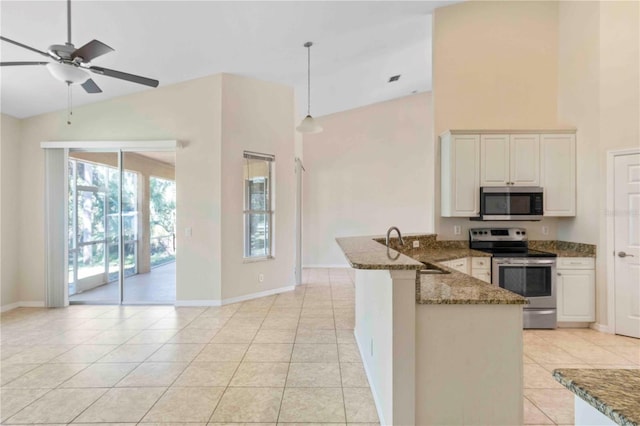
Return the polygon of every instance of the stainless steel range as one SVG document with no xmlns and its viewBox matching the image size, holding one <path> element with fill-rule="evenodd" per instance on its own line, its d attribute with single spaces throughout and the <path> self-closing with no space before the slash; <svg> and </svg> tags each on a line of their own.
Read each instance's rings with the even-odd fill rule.
<svg viewBox="0 0 640 426">
<path fill-rule="evenodd" d="M 529 249 L 526 228 L 475 228 L 469 230 L 469 244 L 471 249 L 479 250 L 492 254 L 492 283 L 506 289 L 521 295 L 529 300 L 529 304 L 524 306 L 524 316 L 523 320 L 524 328 L 556 328 L 557 323 L 556 280 L 556 254 Z"/>
</svg>

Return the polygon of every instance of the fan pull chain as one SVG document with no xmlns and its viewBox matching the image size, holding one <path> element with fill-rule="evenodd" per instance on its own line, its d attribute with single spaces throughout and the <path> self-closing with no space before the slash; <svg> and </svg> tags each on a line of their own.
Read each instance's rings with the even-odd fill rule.
<svg viewBox="0 0 640 426">
<path fill-rule="evenodd" d="M 70 83 L 66 83 L 68 84 L 68 109 L 67 124 L 70 125 L 71 125 L 71 117 L 73 113 L 72 110 L 72 92 L 71 85 Z"/>
</svg>

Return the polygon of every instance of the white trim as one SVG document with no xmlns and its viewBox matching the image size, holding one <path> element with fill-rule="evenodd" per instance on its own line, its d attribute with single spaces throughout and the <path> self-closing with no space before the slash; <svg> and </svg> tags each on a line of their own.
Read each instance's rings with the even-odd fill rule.
<svg viewBox="0 0 640 426">
<path fill-rule="evenodd" d="M 590 326 L 591 329 L 601 332 L 611 334 L 613 334 L 609 326 L 597 323 L 592 323 Z"/>
<path fill-rule="evenodd" d="M 222 301 L 222 305 L 225 305 L 255 299 L 285 292 L 292 291 L 295 289 L 295 285 L 290 285 L 292 286 L 287 286 L 273 289 L 241 296 L 231 298 L 223 299 Z"/>
<path fill-rule="evenodd" d="M 20 302 L 14 302 L 14 303 L 3 305 L 0 308 L 0 312 L 6 312 L 17 308 L 20 307 Z"/>
<path fill-rule="evenodd" d="M 381 409 L 382 405 L 374 387 L 369 385 L 371 391 L 378 416 L 381 425 L 385 425 L 390 424 L 385 421 L 382 410 Z M 354 337 L 362 360 L 366 359 L 360 343 L 358 339 L 358 334 L 354 328 Z M 372 376 L 369 370 L 368 364 L 363 362 L 363 365 L 369 384 L 373 383 Z"/>
<path fill-rule="evenodd" d="M 615 201 L 614 197 L 615 191 L 614 178 L 615 164 L 614 166 L 615 157 L 625 155 L 640 154 L 640 149 L 636 148 L 626 148 L 628 149 L 607 150 L 607 157 L 606 182 L 606 208 L 605 212 L 606 220 L 606 248 L 604 252 L 606 259 L 607 312 L 607 328 L 609 333 L 615 334 L 615 259 L 612 255 L 615 250 L 615 240 L 614 217 L 612 213 L 615 208 Z"/>
<path fill-rule="evenodd" d="M 219 300 L 208 299 L 198 300 L 178 300 L 174 303 L 176 307 L 215 307 L 251 300 L 285 292 L 294 290 L 296 285 L 292 285 L 264 291 L 236 297 Z"/>
<path fill-rule="evenodd" d="M 147 141 L 142 140 L 138 141 L 49 141 L 41 142 L 41 148 L 47 149 L 58 148 L 64 148 L 78 150 L 85 150 L 108 149 L 128 151 L 170 151 L 175 150 L 183 146 L 181 142 L 176 140 L 151 140 Z"/>
<path fill-rule="evenodd" d="M 177 307 L 216 307 L 221 306 L 220 300 L 211 300 L 204 299 L 200 300 L 176 300 L 175 305 Z"/>
<path fill-rule="evenodd" d="M 302 266 L 303 269 L 308 268 L 344 268 L 348 269 L 352 267 L 348 264 L 346 263 L 344 264 L 306 264 Z"/>
</svg>

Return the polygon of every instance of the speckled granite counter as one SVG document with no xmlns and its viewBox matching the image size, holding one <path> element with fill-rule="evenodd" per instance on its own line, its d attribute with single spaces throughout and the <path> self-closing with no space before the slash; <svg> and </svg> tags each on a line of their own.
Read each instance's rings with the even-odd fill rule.
<svg viewBox="0 0 640 426">
<path fill-rule="evenodd" d="M 561 241 L 545 241 L 533 240 L 529 242 L 529 248 L 554 253 L 561 257 L 596 257 L 596 246 L 591 244 L 587 244 Z"/>
<path fill-rule="evenodd" d="M 351 267 L 358 269 L 381 270 L 414 270 L 425 269 L 425 265 L 414 259 L 375 241 L 374 236 L 365 236 L 361 237 L 352 237 L 336 238 L 336 241 L 343 251 Z"/>
<path fill-rule="evenodd" d="M 628 426 L 637 426 L 640 422 L 640 370 L 610 369 L 560 369 L 553 372 L 554 378 L 586 402 L 618 424 Z"/>
<path fill-rule="evenodd" d="M 351 266 L 356 269 L 381 270 L 403 270 L 438 269 L 444 271 L 444 274 L 425 275 L 421 274 L 416 274 L 416 303 L 421 304 L 527 304 L 525 298 L 514 293 L 443 266 L 439 262 L 466 257 L 491 257 L 486 253 L 461 247 L 461 244 L 451 244 L 445 241 L 442 248 L 436 248 L 437 243 L 427 245 L 425 249 L 407 249 L 404 254 L 392 249 L 377 241 L 380 237 L 370 236 L 366 237 L 358 237 L 336 238 Z"/>
</svg>

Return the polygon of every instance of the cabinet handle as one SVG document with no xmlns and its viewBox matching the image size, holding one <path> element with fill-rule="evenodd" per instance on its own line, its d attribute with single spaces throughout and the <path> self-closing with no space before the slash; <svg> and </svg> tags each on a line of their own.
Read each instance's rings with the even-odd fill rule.
<svg viewBox="0 0 640 426">
<path fill-rule="evenodd" d="M 557 272 L 557 275 L 559 276 L 563 275 L 559 272 Z"/>
</svg>

